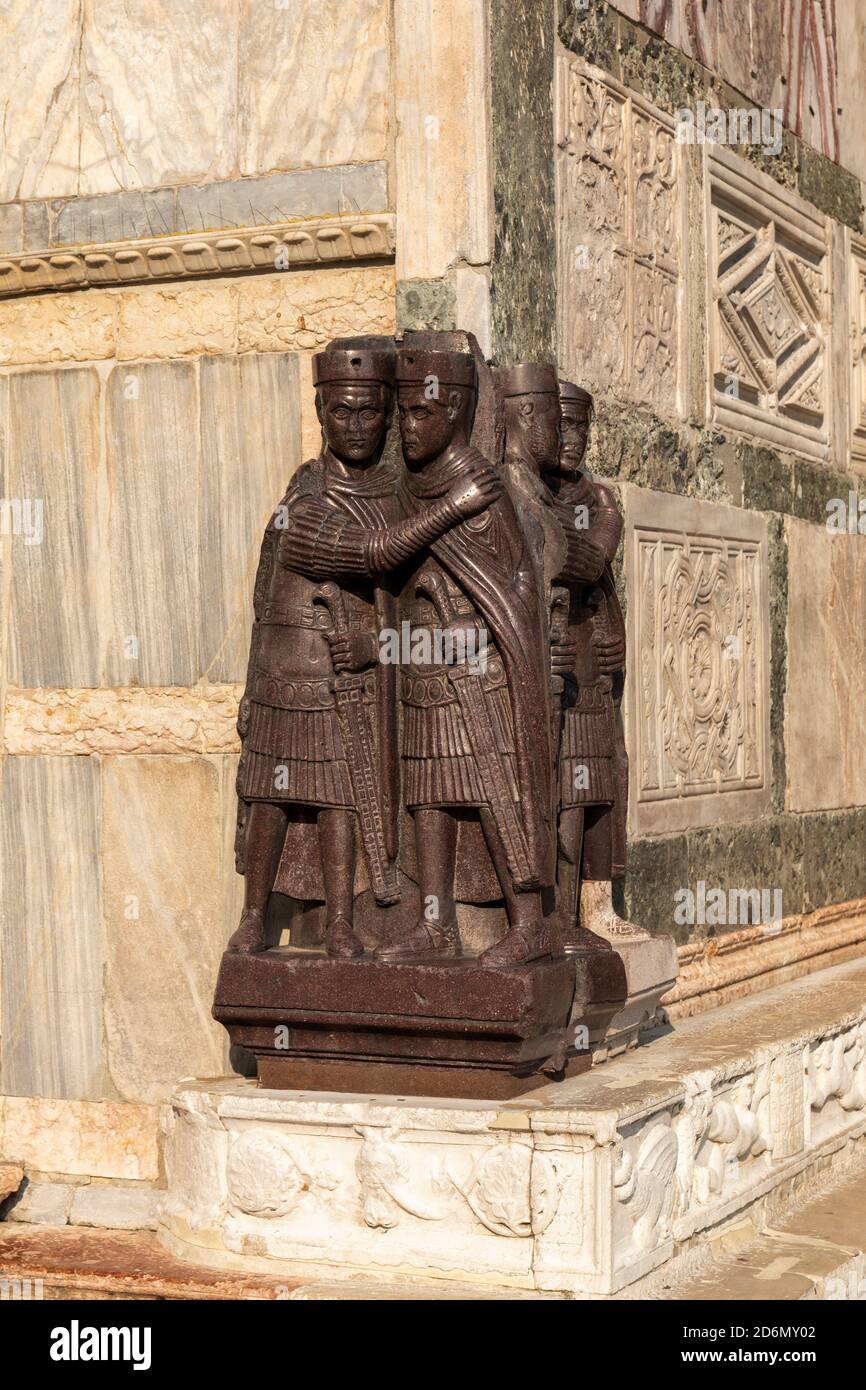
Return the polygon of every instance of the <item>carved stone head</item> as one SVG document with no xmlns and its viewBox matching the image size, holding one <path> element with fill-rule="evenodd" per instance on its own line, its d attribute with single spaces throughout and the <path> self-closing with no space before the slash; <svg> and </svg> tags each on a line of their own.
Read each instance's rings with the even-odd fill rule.
<svg viewBox="0 0 866 1390">
<path fill-rule="evenodd" d="M 400 431 L 405 459 L 409 467 L 420 466 L 438 457 L 451 443 L 468 441 L 475 401 L 476 373 L 474 359 L 467 353 L 405 348 L 397 352 L 396 375 Z"/>
<path fill-rule="evenodd" d="M 560 447 L 560 409 L 558 385 L 555 367 L 545 364 L 524 363 L 498 370 L 495 375 L 497 393 L 503 405 L 506 458 L 523 460 L 538 475 L 555 467 Z"/>
<path fill-rule="evenodd" d="M 559 391 L 562 417 L 558 472 L 571 476 L 579 473 L 585 456 L 593 410 L 593 398 L 587 391 L 573 383 L 560 380 Z"/>
<path fill-rule="evenodd" d="M 383 446 L 393 401 L 394 354 L 387 351 L 364 349 L 326 351 L 313 358 L 313 377 L 316 390 L 317 415 L 322 425 L 325 442 L 333 455 L 349 468 L 364 466 L 378 459 Z"/>
</svg>

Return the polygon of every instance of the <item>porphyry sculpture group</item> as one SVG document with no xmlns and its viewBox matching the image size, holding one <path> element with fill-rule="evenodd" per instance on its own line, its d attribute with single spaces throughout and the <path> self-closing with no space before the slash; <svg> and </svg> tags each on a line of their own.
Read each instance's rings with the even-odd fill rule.
<svg viewBox="0 0 866 1390">
<path fill-rule="evenodd" d="M 505 1096 L 589 1065 L 586 1036 L 599 1034 L 627 994 L 622 965 L 611 943 L 647 935 L 614 913 L 611 883 L 624 872 L 627 765 L 620 713 L 626 633 L 611 571 L 622 528 L 615 495 L 582 469 L 592 415 L 592 397 L 542 363 L 491 369 L 467 333 L 339 340 L 314 359 L 316 406 L 323 433 L 321 454 L 298 470 L 266 529 L 255 586 L 252 646 L 240 717 L 238 865 L 246 880 L 243 914 L 223 959 L 214 1011 L 234 1040 L 256 1054 L 260 1081 L 280 1087 Z M 288 946 L 269 945 L 269 910 L 275 890 L 291 899 L 294 911 Z"/>
</svg>

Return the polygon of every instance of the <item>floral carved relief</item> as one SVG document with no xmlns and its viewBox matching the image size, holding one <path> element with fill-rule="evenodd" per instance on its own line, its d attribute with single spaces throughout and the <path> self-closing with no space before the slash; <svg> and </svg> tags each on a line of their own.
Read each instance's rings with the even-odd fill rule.
<svg viewBox="0 0 866 1390">
<path fill-rule="evenodd" d="M 623 395 L 672 414 L 677 406 L 680 263 L 682 243 L 678 152 L 669 120 L 633 94 L 585 69 L 572 55 L 561 55 L 557 75 L 557 196 L 559 284 L 558 307 L 559 350 L 565 373 L 595 392 Z"/>
</svg>

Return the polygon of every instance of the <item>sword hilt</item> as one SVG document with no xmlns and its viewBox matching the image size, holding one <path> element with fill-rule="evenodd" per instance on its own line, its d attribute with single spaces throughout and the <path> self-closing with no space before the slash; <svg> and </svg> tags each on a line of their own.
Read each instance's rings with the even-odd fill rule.
<svg viewBox="0 0 866 1390">
<path fill-rule="evenodd" d="M 332 635 L 338 638 L 349 637 L 349 628 L 343 596 L 337 585 L 329 581 L 318 587 L 312 594 L 312 602 L 320 604 L 325 608 L 331 618 L 332 628 Z M 334 663 L 335 671 L 341 669 Z"/>
<path fill-rule="evenodd" d="M 451 595 L 443 576 L 435 572 L 430 572 L 420 575 L 416 584 L 416 594 L 426 594 L 431 600 L 443 625 L 448 628 L 458 616 L 452 601 Z"/>
</svg>

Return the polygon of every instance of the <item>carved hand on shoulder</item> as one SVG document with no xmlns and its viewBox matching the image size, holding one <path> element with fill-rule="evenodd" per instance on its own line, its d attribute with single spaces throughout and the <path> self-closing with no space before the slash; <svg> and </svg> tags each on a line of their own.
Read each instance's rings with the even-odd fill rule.
<svg viewBox="0 0 866 1390">
<path fill-rule="evenodd" d="M 500 497 L 502 492 L 502 480 L 493 466 L 485 461 L 484 465 L 474 465 L 450 490 L 449 499 L 463 518 L 474 516 L 483 511 Z"/>
</svg>

